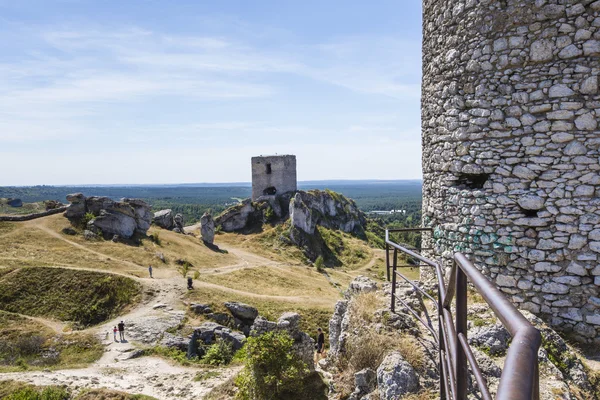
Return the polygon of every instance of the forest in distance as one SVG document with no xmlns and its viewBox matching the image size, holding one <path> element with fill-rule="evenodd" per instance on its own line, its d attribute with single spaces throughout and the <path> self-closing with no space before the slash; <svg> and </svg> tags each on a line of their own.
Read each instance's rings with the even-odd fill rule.
<svg viewBox="0 0 600 400">
<path fill-rule="evenodd" d="M 26 203 L 55 200 L 65 203 L 67 194 L 80 192 L 88 196 L 106 196 L 117 200 L 124 197 L 142 199 L 150 203 L 155 211 L 169 208 L 184 215 L 186 225 L 198 222 L 203 213 L 207 211 L 217 215 L 230 206 L 251 196 L 251 185 L 247 183 L 236 183 L 231 186 L 224 184 L 141 185 L 95 186 L 90 185 L 70 186 L 46 186 L 0 187 L 0 198 L 17 198 Z M 422 190 L 422 180 L 375 181 L 316 181 L 298 182 L 299 190 L 327 189 L 340 193 L 354 200 L 363 212 L 378 211 L 404 210 L 404 212 L 376 217 L 402 227 L 418 226 L 420 222 Z"/>
</svg>

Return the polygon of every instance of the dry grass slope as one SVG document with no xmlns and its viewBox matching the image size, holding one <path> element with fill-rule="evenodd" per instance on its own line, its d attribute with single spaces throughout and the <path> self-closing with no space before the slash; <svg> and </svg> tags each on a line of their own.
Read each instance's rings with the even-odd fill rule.
<svg viewBox="0 0 600 400">
<path fill-rule="evenodd" d="M 58 369 L 83 367 L 99 359 L 103 352 L 102 344 L 93 336 L 84 334 L 57 334 L 40 323 L 25 318 L 0 311 L 0 372 L 20 371 L 26 369 Z"/>
</svg>

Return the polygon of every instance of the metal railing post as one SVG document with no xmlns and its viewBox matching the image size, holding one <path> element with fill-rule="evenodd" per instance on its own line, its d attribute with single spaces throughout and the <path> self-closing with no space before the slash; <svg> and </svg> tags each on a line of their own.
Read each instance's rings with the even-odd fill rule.
<svg viewBox="0 0 600 400">
<path fill-rule="evenodd" d="M 445 362 L 443 354 L 446 351 L 443 338 L 444 333 L 443 330 L 443 312 L 440 310 L 443 310 L 443 302 L 442 287 L 438 285 L 438 319 L 439 355 L 439 371 L 440 385 L 439 383 L 440 391 L 440 399 L 445 400 L 447 397 L 446 391 L 445 389 L 447 377 L 445 375 L 443 366 Z"/>
<path fill-rule="evenodd" d="M 394 249 L 393 263 L 392 276 L 392 286 L 391 291 L 392 289 L 391 302 L 391 311 L 395 313 L 395 305 L 396 301 L 395 297 L 396 289 L 396 281 L 397 259 L 397 249 Z"/>
<path fill-rule="evenodd" d="M 467 392 L 468 366 L 465 351 L 462 346 L 458 341 L 458 335 L 463 334 L 467 339 L 467 277 L 463 270 L 456 264 L 456 310 L 457 356 L 455 362 L 455 368 L 457 383 L 457 398 L 466 400 Z"/>
<path fill-rule="evenodd" d="M 389 246 L 386 242 L 385 248 L 386 256 L 386 264 L 387 280 L 389 283 L 390 279 L 390 269 L 389 250 Z"/>
</svg>

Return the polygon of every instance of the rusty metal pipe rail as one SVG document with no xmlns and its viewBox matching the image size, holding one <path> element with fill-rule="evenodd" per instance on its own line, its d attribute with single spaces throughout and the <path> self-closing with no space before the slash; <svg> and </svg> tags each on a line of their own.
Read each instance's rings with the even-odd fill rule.
<svg viewBox="0 0 600 400">
<path fill-rule="evenodd" d="M 442 269 L 439 263 L 430 260 L 415 251 L 390 240 L 389 232 L 431 231 L 430 227 L 416 229 L 386 230 L 385 238 L 388 279 L 392 279 L 391 310 L 395 312 L 396 299 L 403 305 L 432 333 L 432 328 L 396 294 L 397 275 L 408 282 L 416 291 L 426 294 L 428 298 L 436 303 L 439 333 L 432 335 L 438 344 L 440 380 L 440 399 L 466 399 L 469 364 L 483 400 L 492 400 L 487 383 L 468 344 L 467 333 L 467 282 L 470 282 L 475 289 L 483 298 L 513 338 L 508 350 L 496 396 L 497 400 L 539 400 L 539 373 L 537 356 L 541 341 L 541 335 L 501 292 L 461 253 L 456 252 L 447 287 L 445 284 Z M 397 271 L 399 266 L 397 261 L 399 252 L 419 261 L 421 267 L 433 267 L 437 280 L 438 297 L 437 302 L 428 295 L 416 284 Z M 393 264 L 390 265 L 389 249 L 393 249 Z M 451 311 L 453 299 L 455 303 L 455 322 Z"/>
</svg>

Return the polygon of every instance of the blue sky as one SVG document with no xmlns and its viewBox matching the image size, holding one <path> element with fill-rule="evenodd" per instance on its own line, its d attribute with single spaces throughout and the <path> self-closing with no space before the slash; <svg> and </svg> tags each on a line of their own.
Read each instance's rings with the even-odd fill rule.
<svg viewBox="0 0 600 400">
<path fill-rule="evenodd" d="M 299 180 L 338 179 L 411 179 L 421 177 L 420 133 L 421 1 L 408 0 L 343 1 L 283 0 L 230 1 L 188 0 L 39 0 L 0 0 L 0 185 L 221 182 L 250 181 L 250 156 L 262 154 L 297 154 Z"/>
</svg>

